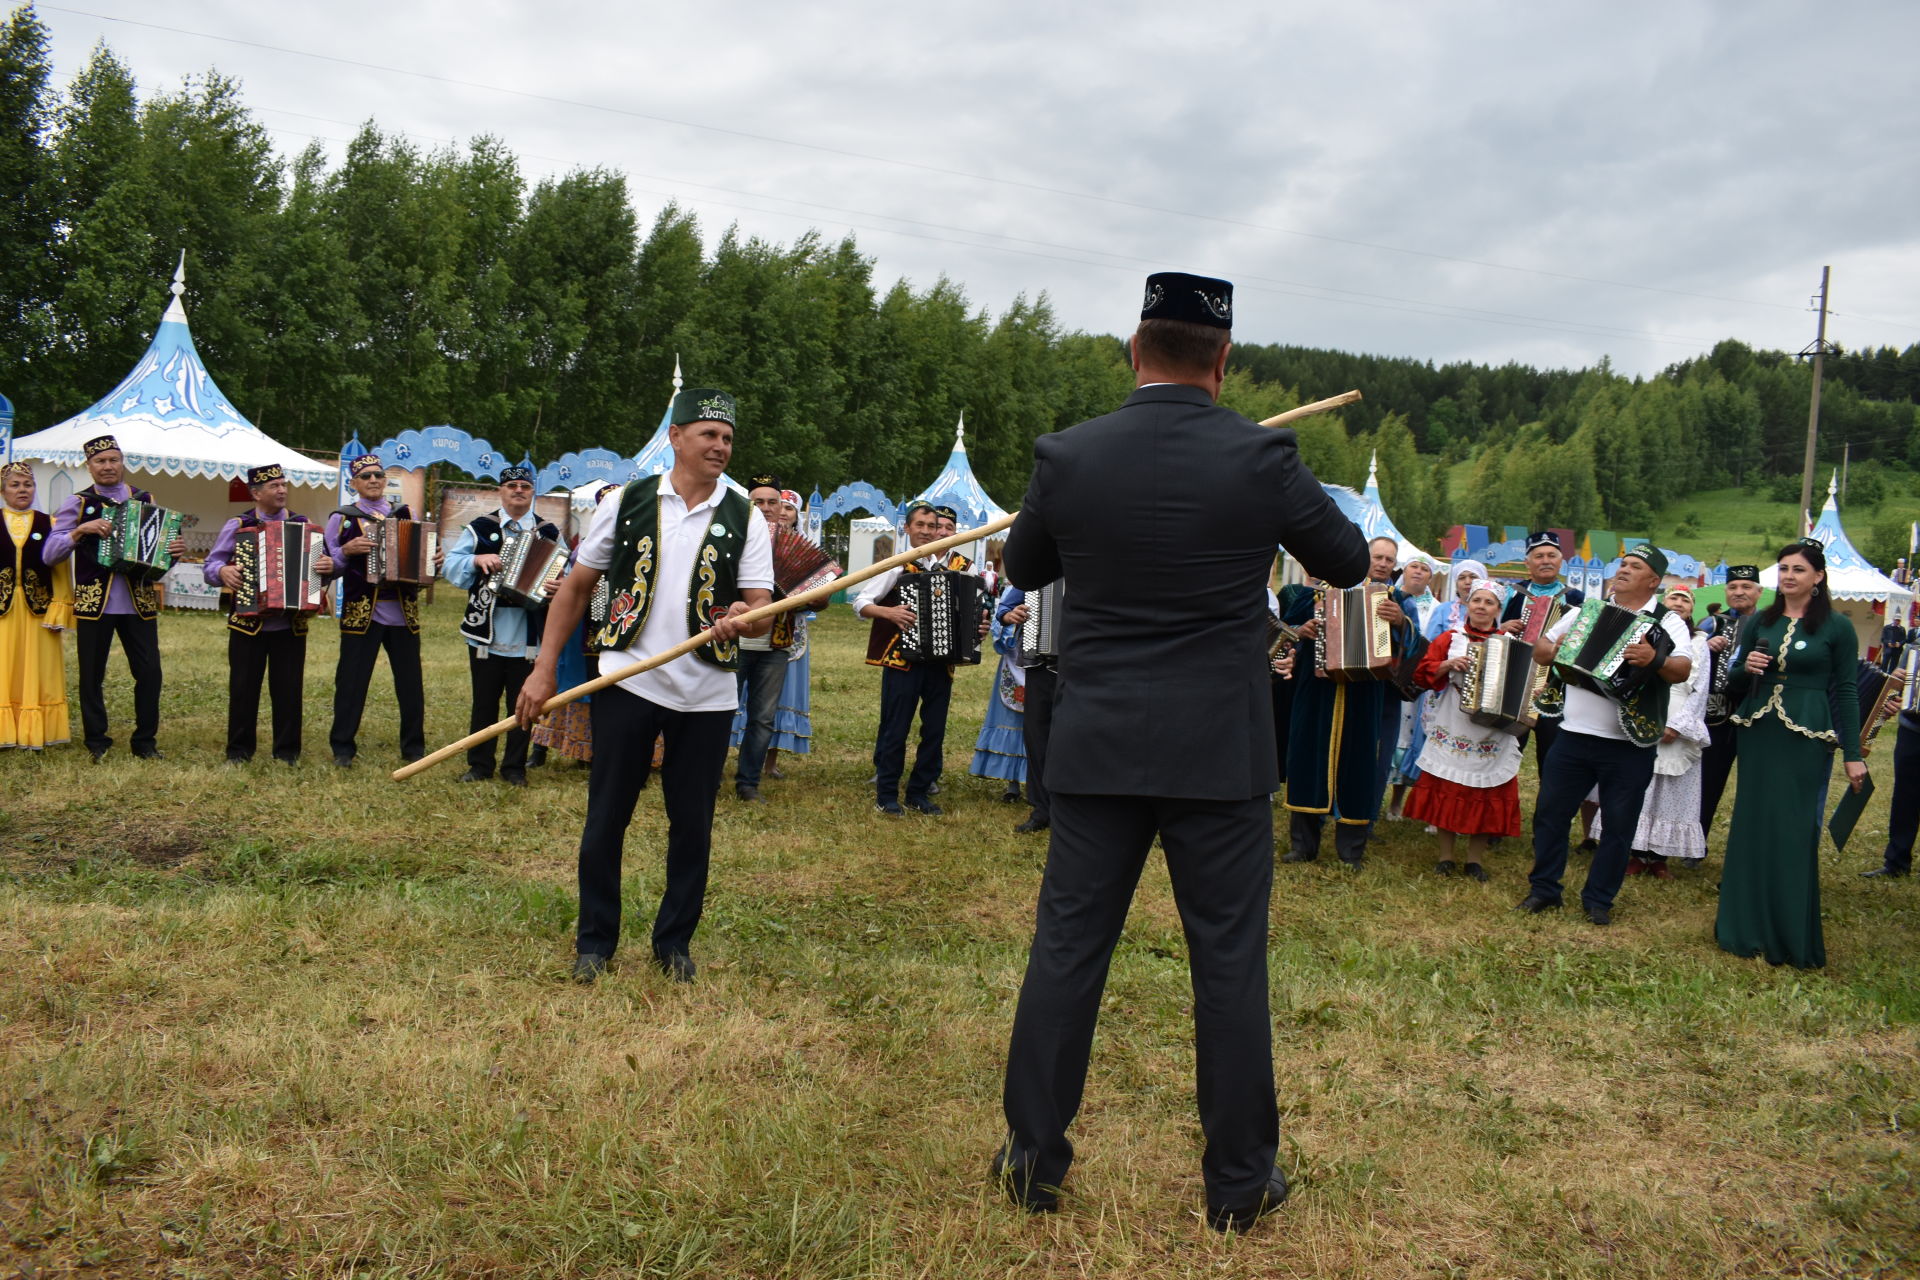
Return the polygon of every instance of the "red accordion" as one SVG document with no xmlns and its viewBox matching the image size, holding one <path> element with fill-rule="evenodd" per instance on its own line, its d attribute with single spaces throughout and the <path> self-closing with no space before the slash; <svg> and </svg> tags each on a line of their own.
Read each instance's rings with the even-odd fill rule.
<svg viewBox="0 0 1920 1280">
<path fill-rule="evenodd" d="M 233 564 L 241 570 L 241 581 L 234 593 L 234 615 L 245 617 L 319 612 L 323 605 L 325 581 L 317 566 L 326 553 L 323 534 L 317 526 L 303 521 L 284 520 L 266 523 L 241 532 L 236 540 Z"/>
</svg>

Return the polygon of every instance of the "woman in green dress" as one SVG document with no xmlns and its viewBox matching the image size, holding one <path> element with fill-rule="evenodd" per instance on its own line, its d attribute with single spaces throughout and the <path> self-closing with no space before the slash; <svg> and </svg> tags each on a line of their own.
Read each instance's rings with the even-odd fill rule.
<svg viewBox="0 0 1920 1280">
<path fill-rule="evenodd" d="M 1720 892 L 1716 934 L 1720 947 L 1741 956 L 1764 955 L 1770 963 L 1817 969 L 1825 964 L 1819 896 L 1818 861 L 1821 819 L 1819 804 L 1834 744 L 1842 748 L 1849 785 L 1858 791 L 1867 774 L 1860 753 L 1856 671 L 1857 640 L 1852 623 L 1832 610 L 1823 548 L 1811 541 L 1793 544 L 1779 552 L 1777 597 L 1740 639 L 1747 659 L 1730 674 L 1729 693 L 1741 700 L 1732 721 L 1739 726 L 1737 791 Z"/>
</svg>

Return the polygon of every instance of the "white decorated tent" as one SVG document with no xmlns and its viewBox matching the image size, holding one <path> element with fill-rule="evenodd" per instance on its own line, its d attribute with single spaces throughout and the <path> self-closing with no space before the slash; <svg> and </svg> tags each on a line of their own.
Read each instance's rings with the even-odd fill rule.
<svg viewBox="0 0 1920 1280">
<path fill-rule="evenodd" d="M 292 505 L 313 515 L 330 501 L 340 475 L 336 464 L 313 460 L 271 439 L 230 404 L 197 354 L 180 295 L 184 290 L 184 253 L 171 285 L 172 296 L 146 352 L 116 388 L 91 407 L 57 425 L 15 440 L 15 457 L 32 461 L 42 506 L 49 512 L 91 480 L 85 468 L 84 443 L 102 435 L 114 435 L 124 455 L 129 482 L 152 493 L 155 503 L 183 512 L 190 520 L 183 537 L 196 551 L 206 551 L 223 522 L 240 508 L 230 497 L 230 484 L 255 466 L 279 463 L 292 484 L 327 491 L 321 498 L 295 496 Z"/>
<path fill-rule="evenodd" d="M 1858 552 L 1845 533 L 1837 508 L 1837 474 L 1830 479 L 1828 496 L 1810 536 L 1822 543 L 1826 560 L 1828 590 L 1832 596 L 1834 609 L 1852 621 L 1859 640 L 1859 651 L 1863 656 L 1880 644 L 1880 632 L 1890 614 L 1903 619 L 1915 596 L 1910 588 L 1894 582 Z M 1770 564 L 1760 574 L 1762 586 L 1774 590 L 1778 583 L 1778 567 Z"/>
<path fill-rule="evenodd" d="M 1426 552 L 1401 533 L 1385 510 L 1378 484 L 1376 452 L 1370 458 L 1368 478 L 1363 492 L 1356 492 L 1347 486 L 1322 482 L 1322 487 L 1340 509 L 1370 540 L 1377 537 L 1391 537 L 1397 545 L 1396 564 L 1403 567 L 1416 555 L 1423 555 L 1438 565 L 1442 580 L 1435 582 L 1433 589 L 1437 595 L 1446 588 L 1447 558 Z M 1281 576 L 1282 583 L 1302 583 L 1307 578 L 1304 570 L 1291 555 L 1285 555 Z"/>
<path fill-rule="evenodd" d="M 927 487 L 901 506 L 901 513 L 918 503 L 954 508 L 957 529 L 964 532 L 1007 514 L 985 491 L 971 467 L 964 442 L 964 415 L 957 422 L 955 440 L 945 467 Z M 872 518 L 854 519 L 850 531 L 847 568 L 851 573 L 885 557 L 876 553 L 876 545 L 882 538 L 893 538 L 893 552 L 907 546 L 902 531 L 889 521 Z M 984 562 L 986 549 L 980 542 L 964 545 L 960 550 L 977 563 Z M 1004 530 L 991 540 L 997 543 L 1005 540 Z"/>
</svg>

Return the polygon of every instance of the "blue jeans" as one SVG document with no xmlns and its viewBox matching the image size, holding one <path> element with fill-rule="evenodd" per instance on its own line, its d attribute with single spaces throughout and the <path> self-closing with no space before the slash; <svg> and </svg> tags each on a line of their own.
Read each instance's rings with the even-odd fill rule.
<svg viewBox="0 0 1920 1280">
<path fill-rule="evenodd" d="M 766 755 L 772 738 L 775 717 L 784 680 L 788 654 L 784 649 L 760 651 L 741 648 L 739 652 L 738 685 L 746 716 L 736 767 L 736 787 L 758 787 Z"/>
<path fill-rule="evenodd" d="M 1552 744 L 1542 772 L 1533 823 L 1534 863 L 1530 876 L 1533 895 L 1558 902 L 1567 861 L 1570 825 L 1587 794 L 1598 784 L 1603 830 L 1581 895 L 1587 907 L 1610 908 L 1622 884 L 1645 793 L 1652 783 L 1655 749 L 1567 730 L 1563 726 Z"/>
</svg>

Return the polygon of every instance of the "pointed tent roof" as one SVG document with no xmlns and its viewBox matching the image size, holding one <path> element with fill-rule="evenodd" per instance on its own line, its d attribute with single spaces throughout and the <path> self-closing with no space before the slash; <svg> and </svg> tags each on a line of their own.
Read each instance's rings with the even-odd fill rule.
<svg viewBox="0 0 1920 1280">
<path fill-rule="evenodd" d="M 1837 471 L 1830 479 L 1828 496 L 1810 535 L 1823 544 L 1826 561 L 1828 589 L 1835 599 L 1852 601 L 1908 600 L 1913 593 L 1883 574 L 1854 547 L 1843 528 L 1837 506 Z M 1778 566 L 1769 566 L 1761 572 L 1762 585 L 1769 588 L 1777 587 Z"/>
<path fill-rule="evenodd" d="M 647 443 L 634 457 L 635 468 L 640 476 L 664 474 L 672 469 L 674 460 L 670 437 L 672 402 L 683 386 L 683 375 L 679 358 L 677 354 L 672 382 L 673 392 L 654 433 Z M 577 509 L 592 506 L 591 493 L 598 482 L 582 486 L 572 491 L 572 505 Z M 744 493 L 744 488 L 728 475 L 722 474 L 721 484 Z"/>
<path fill-rule="evenodd" d="M 1364 490 L 1358 494 L 1347 486 L 1323 483 L 1323 487 L 1345 515 L 1362 529 L 1368 538 L 1387 537 L 1395 539 L 1399 546 L 1399 558 L 1403 562 L 1413 554 L 1427 554 L 1398 530 L 1384 509 L 1378 485 L 1377 452 L 1370 458 L 1369 473 Z"/>
<path fill-rule="evenodd" d="M 931 485 L 909 502 L 922 502 L 953 507 L 958 517 L 958 528 L 964 529 L 981 525 L 1007 514 L 986 493 L 971 468 L 964 444 L 964 414 L 957 424 L 954 444 L 946 466 Z"/>
<path fill-rule="evenodd" d="M 115 389 L 85 411 L 57 425 L 15 440 L 15 455 L 70 467 L 84 463 L 83 443 L 106 433 L 116 436 L 130 471 L 232 480 L 243 477 L 249 468 L 278 462 L 295 485 L 334 487 L 340 473 L 333 463 L 313 460 L 271 439 L 236 410 L 215 383 L 196 351 L 182 302 L 185 252 L 169 286 L 173 296 L 144 355 Z"/>
</svg>

